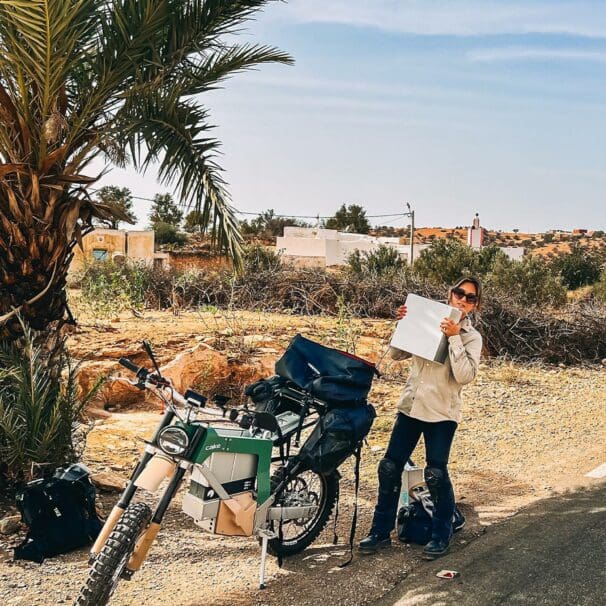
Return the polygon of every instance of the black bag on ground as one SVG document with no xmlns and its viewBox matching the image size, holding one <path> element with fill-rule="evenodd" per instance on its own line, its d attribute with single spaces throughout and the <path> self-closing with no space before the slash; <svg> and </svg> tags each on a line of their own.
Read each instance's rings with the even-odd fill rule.
<svg viewBox="0 0 606 606">
<path fill-rule="evenodd" d="M 413 500 L 406 506 L 399 509 L 397 516 L 397 529 L 398 537 L 401 542 L 425 545 L 431 540 L 432 526 L 433 504 L 428 493 L 423 495 L 417 500 Z M 461 530 L 465 524 L 465 518 L 456 505 L 453 517 L 453 533 Z"/>
<path fill-rule="evenodd" d="M 365 402 L 375 375 L 380 376 L 375 365 L 349 353 L 327 347 L 305 338 L 298 333 L 292 340 L 282 357 L 276 362 L 275 369 L 278 375 L 291 381 L 317 398 L 326 402 L 328 406 L 358 405 Z"/>
<path fill-rule="evenodd" d="M 15 549 L 15 559 L 23 559 L 42 563 L 46 557 L 52 557 L 90 544 L 98 536 L 103 524 L 97 515 L 95 507 L 95 489 L 90 481 L 88 469 L 80 464 L 74 464 L 65 469 L 59 468 L 50 479 L 32 481 L 17 493 L 17 506 L 21 514 L 23 523 L 27 525 L 29 530 L 25 541 Z"/>
<path fill-rule="evenodd" d="M 376 414 L 374 407 L 370 404 L 365 403 L 355 407 L 332 408 L 320 420 L 308 438 L 302 446 L 297 456 L 307 468 L 319 473 L 330 473 L 335 470 L 350 456 L 354 453 L 370 430 Z"/>
</svg>

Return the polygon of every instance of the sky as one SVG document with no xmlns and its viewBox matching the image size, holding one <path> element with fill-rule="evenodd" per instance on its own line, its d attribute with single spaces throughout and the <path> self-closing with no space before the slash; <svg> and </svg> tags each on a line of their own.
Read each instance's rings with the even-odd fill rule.
<svg viewBox="0 0 606 606">
<path fill-rule="evenodd" d="M 216 137 L 223 142 L 221 163 L 236 210 L 255 213 L 271 208 L 284 215 L 332 215 L 341 204 L 361 204 L 370 216 L 403 212 L 406 202 L 412 205 L 417 226 L 468 226 L 477 211 L 485 228 L 528 231 L 582 228 L 606 230 L 606 0 L 491 0 L 292 0 L 270 4 L 240 37 L 242 41 L 275 45 L 294 56 L 295 66 L 271 65 L 228 79 L 223 90 L 205 94 L 202 100 L 211 112 Z M 136 196 L 148 197 L 171 189 L 156 182 L 153 169 L 142 177 L 131 171 L 113 170 L 100 183 L 128 186 Z M 135 209 L 144 227 L 151 203 L 137 200 Z M 408 225 L 408 218 L 370 219 L 375 224 Z"/>
</svg>

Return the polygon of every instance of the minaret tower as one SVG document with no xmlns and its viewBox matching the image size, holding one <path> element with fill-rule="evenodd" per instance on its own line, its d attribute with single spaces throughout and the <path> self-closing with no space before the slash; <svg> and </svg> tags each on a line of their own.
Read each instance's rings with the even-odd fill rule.
<svg viewBox="0 0 606 606">
<path fill-rule="evenodd" d="M 483 247 L 483 238 L 484 230 L 480 224 L 479 214 L 476 213 L 471 226 L 468 230 L 468 240 L 467 242 L 470 247 L 474 249 L 479 249 Z"/>
</svg>

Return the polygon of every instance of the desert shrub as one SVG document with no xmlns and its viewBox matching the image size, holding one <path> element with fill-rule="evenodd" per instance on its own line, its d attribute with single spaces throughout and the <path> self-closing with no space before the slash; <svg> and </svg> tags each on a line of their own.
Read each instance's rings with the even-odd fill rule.
<svg viewBox="0 0 606 606">
<path fill-rule="evenodd" d="M 130 287 L 136 283 L 138 289 L 133 297 L 139 306 L 167 308 L 177 303 L 181 307 L 221 309 L 239 309 L 311 315 L 325 314 L 336 317 L 340 346 L 352 341 L 348 318 L 393 318 L 394 312 L 410 292 L 445 301 L 448 285 L 469 268 L 457 266 L 438 283 L 407 267 L 391 272 L 362 271 L 358 273 L 347 267 L 328 271 L 322 268 L 296 268 L 281 262 L 280 257 L 266 248 L 246 250 L 243 271 L 237 274 L 228 269 L 176 271 L 128 267 L 97 263 L 82 281 L 84 298 L 103 308 L 107 300 L 131 304 Z M 594 362 L 606 356 L 606 308 L 586 302 L 568 305 L 557 312 L 562 318 L 555 318 L 552 311 L 532 304 L 555 305 L 561 303 L 564 290 L 557 277 L 549 273 L 540 259 L 525 258 L 522 262 L 513 262 L 498 255 L 474 260 L 476 273 L 484 274 L 487 287 L 482 311 L 477 318 L 489 353 L 514 359 L 569 363 Z M 140 271 L 141 275 L 132 279 L 128 271 Z M 96 280 L 101 284 L 87 284 Z M 489 266 L 493 272 L 484 272 Z"/>
<path fill-rule="evenodd" d="M 158 222 L 153 224 L 153 228 L 155 235 L 155 243 L 159 245 L 168 244 L 174 244 L 179 245 L 184 244 L 187 240 L 187 235 L 178 231 L 178 228 L 174 225 L 163 222 Z"/>
<path fill-rule="evenodd" d="M 566 289 L 563 285 L 560 277 L 553 274 L 549 269 L 549 264 L 540 258 L 531 256 L 524 257 L 521 261 L 513 261 L 504 256 L 500 256 L 496 260 L 492 270 L 486 278 L 486 285 L 498 293 L 507 293 L 519 303 L 525 305 L 539 305 L 562 306 L 566 301 Z"/>
<path fill-rule="evenodd" d="M 392 318 L 397 307 L 403 303 L 410 292 L 432 298 L 445 300 L 447 295 L 446 285 L 436 284 L 420 277 L 412 271 L 401 270 L 391 275 L 367 273 L 356 275 L 349 272 L 343 272 L 341 281 L 337 286 L 339 294 L 347 301 L 348 308 L 355 317 L 367 317 Z"/>
<path fill-rule="evenodd" d="M 164 309 L 173 305 L 175 280 L 179 274 L 173 270 L 155 267 L 142 263 L 117 263 L 109 261 L 101 262 L 97 261 L 86 265 L 77 278 L 75 285 L 81 289 L 81 302 L 86 308 L 99 317 L 111 317 L 124 310 L 141 310 L 145 308 Z"/>
<path fill-rule="evenodd" d="M 506 255 L 495 245 L 488 246 L 478 250 L 474 250 L 462 242 L 454 239 L 448 240 L 439 239 L 433 242 L 427 249 L 423 250 L 414 264 L 414 271 L 419 277 L 427 279 L 437 284 L 451 284 L 455 282 L 463 275 L 475 275 L 482 277 L 491 271 L 496 259 Z"/>
<path fill-rule="evenodd" d="M 379 275 L 392 274 L 405 267 L 405 263 L 401 258 L 397 250 L 393 247 L 382 244 L 375 250 L 362 252 L 356 249 L 347 259 L 347 266 L 354 274 L 359 275 L 365 273 L 369 273 Z"/>
<path fill-rule="evenodd" d="M 563 317 L 557 318 L 536 307 L 525 306 L 508 297 L 502 295 L 497 297 L 487 297 L 481 313 L 477 319 L 477 326 L 483 336 L 485 349 L 489 354 L 517 360 L 567 364 L 596 363 L 606 357 L 606 313 L 603 307 L 584 302 L 570 305 Z"/>
<path fill-rule="evenodd" d="M 78 368 L 61 349 L 49 357 L 47 342 L 23 324 L 23 336 L 18 343 L 0 343 L 0 476 L 11 482 L 24 481 L 40 476 L 62 464 L 75 460 L 79 454 L 74 438 L 82 411 L 101 385 L 100 380 L 86 396 L 79 397 L 76 378 Z"/>
<path fill-rule="evenodd" d="M 254 273 L 258 271 L 278 271 L 282 266 L 282 261 L 279 254 L 272 248 L 258 244 L 251 244 L 243 248 L 243 261 L 244 273 Z"/>
<path fill-rule="evenodd" d="M 96 261 L 85 265 L 80 275 L 79 282 L 81 289 L 81 301 L 96 315 L 102 317 L 110 317 L 126 309 L 142 309 L 145 304 L 146 293 L 150 290 L 149 286 L 152 279 L 153 268 L 144 264 L 139 263 L 104 261 Z"/>
<path fill-rule="evenodd" d="M 561 275 L 565 285 L 570 289 L 575 289 L 579 287 L 591 284 L 597 281 L 600 275 L 601 265 L 599 259 L 588 251 L 579 246 L 574 246 L 569 254 L 564 254 L 553 261 L 552 266 L 553 271 Z"/>
<path fill-rule="evenodd" d="M 600 278 L 594 285 L 593 289 L 593 293 L 596 299 L 603 304 L 606 304 L 606 269 L 602 271 Z"/>
</svg>

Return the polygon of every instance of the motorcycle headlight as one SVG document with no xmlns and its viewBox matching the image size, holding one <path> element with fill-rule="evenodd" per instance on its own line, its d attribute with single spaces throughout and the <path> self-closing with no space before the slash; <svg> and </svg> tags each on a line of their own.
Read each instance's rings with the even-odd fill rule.
<svg viewBox="0 0 606 606">
<path fill-rule="evenodd" d="M 167 455 L 182 455 L 186 450 L 189 445 L 189 436 L 183 429 L 174 426 L 170 426 L 163 429 L 158 436 L 158 445 Z"/>
</svg>

